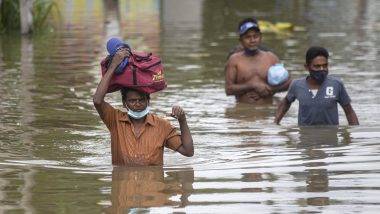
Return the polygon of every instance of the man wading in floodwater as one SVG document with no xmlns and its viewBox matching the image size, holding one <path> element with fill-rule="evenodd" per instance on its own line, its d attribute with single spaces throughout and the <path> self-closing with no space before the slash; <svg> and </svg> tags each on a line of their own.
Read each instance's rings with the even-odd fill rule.
<svg viewBox="0 0 380 214">
<path fill-rule="evenodd" d="M 177 105 L 172 108 L 171 116 L 177 118 L 180 126 L 181 134 L 179 134 L 173 126 L 168 121 L 149 112 L 149 106 L 150 98 L 149 94 L 126 88 L 121 89 L 123 106 L 127 109 L 127 112 L 123 112 L 114 108 L 104 100 L 111 79 L 117 67 L 125 58 L 129 56 L 129 51 L 125 48 L 120 48 L 113 57 L 112 61 L 105 74 L 102 78 L 93 97 L 94 104 L 101 118 L 111 133 L 111 142 L 112 164 L 128 166 L 135 165 L 163 165 L 163 159 L 164 147 L 167 147 L 188 157 L 193 156 L 194 152 L 192 136 L 188 127 L 184 110 Z"/>
<path fill-rule="evenodd" d="M 347 93 L 342 81 L 334 77 L 328 76 L 328 59 L 329 55 L 327 50 L 322 47 L 310 47 L 306 54 L 306 60 L 305 67 L 309 72 L 308 76 L 294 80 L 290 85 L 288 93 L 278 107 L 274 122 L 278 125 L 281 120 L 290 107 L 292 102 L 296 99 L 299 101 L 298 125 L 302 126 L 307 125 L 338 125 L 339 123 L 337 103 L 341 105 L 346 115 L 349 125 L 360 125 L 356 114 L 351 105 L 351 100 Z"/>
<path fill-rule="evenodd" d="M 238 29 L 239 37 L 240 42 L 244 49 L 243 51 L 237 52 L 231 55 L 228 60 L 225 69 L 226 76 L 225 89 L 227 95 L 235 95 L 237 102 L 252 103 L 262 103 L 269 100 L 270 102 L 274 93 L 287 90 L 290 83 L 290 78 L 281 84 L 276 86 L 269 85 L 267 81 L 268 71 L 270 67 L 278 63 L 279 61 L 278 57 L 274 54 L 272 52 L 260 50 L 259 45 L 261 44 L 262 36 L 257 20 L 251 18 L 247 18 L 240 22 Z"/>
</svg>

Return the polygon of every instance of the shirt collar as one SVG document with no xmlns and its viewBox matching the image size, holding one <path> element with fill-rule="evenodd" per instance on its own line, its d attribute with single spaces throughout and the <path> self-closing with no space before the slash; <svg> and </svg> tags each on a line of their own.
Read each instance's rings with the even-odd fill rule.
<svg viewBox="0 0 380 214">
<path fill-rule="evenodd" d="M 320 85 L 319 89 L 320 89 L 325 86 L 330 79 L 330 77 L 328 74 L 325 79 L 321 85 Z M 308 87 L 307 88 L 309 87 L 307 82 L 308 78 L 312 78 L 308 75 L 302 79 L 305 81 L 303 81 L 304 87 Z"/>
<path fill-rule="evenodd" d="M 150 112 L 146 117 L 145 121 L 144 122 L 149 124 L 153 126 L 155 126 L 155 124 L 153 116 Z M 132 123 L 128 115 L 128 114 L 123 112 L 122 116 L 119 119 L 119 121 L 128 122 L 128 123 Z"/>
</svg>

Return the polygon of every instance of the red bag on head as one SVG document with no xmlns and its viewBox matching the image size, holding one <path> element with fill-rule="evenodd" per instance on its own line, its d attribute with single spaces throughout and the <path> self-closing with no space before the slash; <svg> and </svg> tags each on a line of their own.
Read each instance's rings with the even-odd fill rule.
<svg viewBox="0 0 380 214">
<path fill-rule="evenodd" d="M 161 60 L 158 56 L 151 53 L 131 52 L 128 63 L 128 66 L 125 68 L 123 73 L 119 75 L 114 75 L 111 79 L 107 93 L 110 93 L 119 90 L 124 87 L 132 88 L 139 91 L 150 94 L 161 90 L 165 89 L 167 85 L 164 76 L 164 69 Z M 101 63 L 102 77 L 106 72 L 111 60 L 108 56 L 107 58 L 103 59 Z"/>
</svg>

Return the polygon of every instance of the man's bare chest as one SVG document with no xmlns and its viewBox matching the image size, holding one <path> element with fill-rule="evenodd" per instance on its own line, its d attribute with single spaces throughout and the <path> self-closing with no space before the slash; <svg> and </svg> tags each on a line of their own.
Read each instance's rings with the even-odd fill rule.
<svg viewBox="0 0 380 214">
<path fill-rule="evenodd" d="M 240 82 L 244 82 L 249 80 L 255 78 L 265 79 L 267 75 L 267 72 L 270 66 L 266 63 L 265 62 L 261 63 L 256 63 L 247 62 L 243 63 L 239 63 L 237 67 L 237 80 Z"/>
</svg>

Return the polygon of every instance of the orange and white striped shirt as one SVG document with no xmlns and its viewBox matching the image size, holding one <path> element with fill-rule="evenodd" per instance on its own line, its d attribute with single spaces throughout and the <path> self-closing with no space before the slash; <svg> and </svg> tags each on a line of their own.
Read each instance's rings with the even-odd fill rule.
<svg viewBox="0 0 380 214">
<path fill-rule="evenodd" d="M 133 123 L 131 121 L 127 113 L 114 108 L 110 104 L 106 103 L 102 106 L 102 111 L 104 112 L 102 120 L 110 131 L 111 137 L 111 142 L 112 164 L 115 165 L 134 166 L 139 165 L 163 165 L 163 158 L 164 146 L 175 151 L 182 145 L 180 135 L 174 126 L 171 125 L 170 122 L 156 115 L 149 113 L 146 117 L 143 127 L 138 135 L 134 131 Z"/>
</svg>

